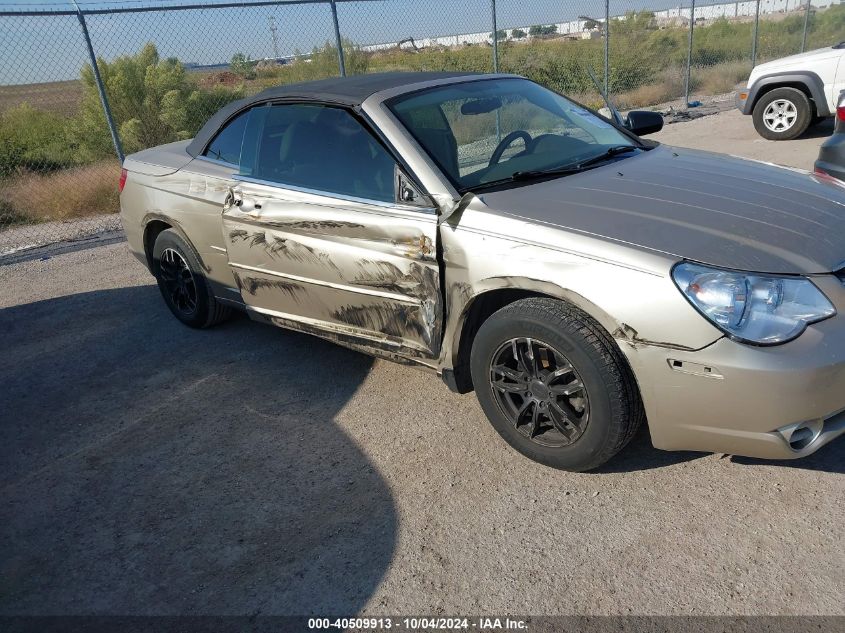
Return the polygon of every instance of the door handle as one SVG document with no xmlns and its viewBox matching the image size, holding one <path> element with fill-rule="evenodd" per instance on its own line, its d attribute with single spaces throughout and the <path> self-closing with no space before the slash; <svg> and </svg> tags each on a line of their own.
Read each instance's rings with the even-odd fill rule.
<svg viewBox="0 0 845 633">
<path fill-rule="evenodd" d="M 241 197 L 235 199 L 235 205 L 239 208 L 241 212 L 254 218 L 260 216 L 261 204 L 257 202 L 254 198 L 248 197 Z"/>
</svg>

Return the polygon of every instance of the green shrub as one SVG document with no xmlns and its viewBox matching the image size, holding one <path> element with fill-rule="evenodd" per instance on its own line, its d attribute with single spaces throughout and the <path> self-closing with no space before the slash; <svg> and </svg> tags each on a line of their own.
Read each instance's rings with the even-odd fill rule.
<svg viewBox="0 0 845 633">
<path fill-rule="evenodd" d="M 77 160 L 73 145 L 69 140 L 67 119 L 55 113 L 35 109 L 28 104 L 22 104 L 0 114 L 0 179 L 19 171 L 48 172 L 75 164 Z"/>
<path fill-rule="evenodd" d="M 242 53 L 236 53 L 232 58 L 230 62 L 230 68 L 232 72 L 246 79 L 254 79 L 256 76 L 256 62 L 250 59 L 250 57 Z"/>
<path fill-rule="evenodd" d="M 210 92 L 201 90 L 192 78 L 188 76 L 183 65 L 176 58 L 160 59 L 156 47 L 149 43 L 137 55 L 120 57 L 111 62 L 98 59 L 98 67 L 104 83 L 112 112 L 125 153 L 129 153 L 164 143 L 191 138 L 211 115 L 224 104 L 243 96 L 243 86 L 232 89 L 218 88 Z M 85 66 L 81 74 L 84 92 L 78 123 L 74 128 L 77 141 L 86 162 L 113 155 L 113 151 L 91 66 Z"/>
</svg>

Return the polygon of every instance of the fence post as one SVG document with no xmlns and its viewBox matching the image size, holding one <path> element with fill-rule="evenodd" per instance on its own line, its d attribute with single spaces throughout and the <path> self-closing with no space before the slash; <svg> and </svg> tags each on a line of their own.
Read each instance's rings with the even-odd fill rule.
<svg viewBox="0 0 845 633">
<path fill-rule="evenodd" d="M 754 26 L 753 31 L 752 54 L 752 68 L 756 66 L 757 51 L 758 35 L 759 21 L 760 9 L 760 0 L 756 0 L 756 5 Z"/>
<path fill-rule="evenodd" d="M 84 15 L 77 3 L 73 0 L 73 3 L 76 9 L 78 18 L 86 45 L 94 76 L 105 117 L 118 158 L 122 164 L 124 160 L 124 154 L 117 130 L 113 118 L 104 84 L 100 74 L 95 53 L 92 44 Z"/>
<path fill-rule="evenodd" d="M 497 19 L 496 0 L 491 0 L 492 24 L 493 65 L 493 73 L 499 73 L 498 54 L 498 38 Z"/>
<path fill-rule="evenodd" d="M 688 43 L 688 49 L 685 84 L 685 107 L 689 108 L 690 90 L 691 67 L 695 18 L 695 0 L 692 0 L 691 4 Z"/>
<path fill-rule="evenodd" d="M 338 54 L 339 71 L 342 78 L 346 76 L 345 62 L 343 49 L 338 19 L 336 4 L 335 0 L 330 0 L 330 4 Z"/>
<path fill-rule="evenodd" d="M 609 0 L 605 0 L 605 28 L 604 57 L 604 90 L 606 98 L 610 99 L 609 86 L 609 44 L 610 40 L 609 5 Z"/>
<path fill-rule="evenodd" d="M 811 0 L 806 0 L 807 2 L 804 19 L 802 39 L 801 48 L 800 52 L 802 53 L 805 52 L 809 19 L 810 15 L 811 7 Z"/>
</svg>

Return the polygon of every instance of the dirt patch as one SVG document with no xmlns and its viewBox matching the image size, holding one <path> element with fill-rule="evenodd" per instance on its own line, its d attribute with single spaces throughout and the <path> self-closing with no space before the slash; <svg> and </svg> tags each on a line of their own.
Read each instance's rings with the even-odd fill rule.
<svg viewBox="0 0 845 633">
<path fill-rule="evenodd" d="M 217 86 L 234 87 L 242 83 L 243 79 L 238 75 L 229 71 L 218 72 L 210 73 L 199 78 L 198 83 L 202 88 L 212 88 Z"/>
</svg>

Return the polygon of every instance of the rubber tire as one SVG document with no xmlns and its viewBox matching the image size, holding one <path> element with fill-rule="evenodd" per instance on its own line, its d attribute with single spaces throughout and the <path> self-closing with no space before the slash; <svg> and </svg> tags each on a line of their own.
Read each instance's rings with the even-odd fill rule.
<svg viewBox="0 0 845 633">
<path fill-rule="evenodd" d="M 153 249 L 153 271 L 163 298 L 168 307 L 176 318 L 186 325 L 193 328 L 207 328 L 222 322 L 231 315 L 231 309 L 216 300 L 202 268 L 199 258 L 192 247 L 173 229 L 163 230 L 157 237 Z M 177 251 L 186 261 L 194 277 L 197 291 L 197 308 L 190 317 L 178 312 L 165 289 L 159 273 L 159 262 L 162 254 L 166 248 L 171 248 Z"/>
<path fill-rule="evenodd" d="M 583 311 L 565 302 L 547 298 L 527 298 L 507 305 L 490 316 L 481 326 L 473 342 L 470 362 L 473 381 L 479 403 L 493 426 L 506 442 L 525 456 L 539 463 L 558 469 L 579 472 L 593 469 L 607 462 L 629 442 L 643 421 L 644 411 L 635 380 L 626 360 L 613 340 L 604 328 Z M 490 383 L 489 368 L 495 351 L 508 339 L 525 336 L 538 339 L 553 346 L 566 356 L 581 376 L 590 402 L 590 419 L 582 436 L 571 445 L 562 447 L 546 447 L 533 442 L 519 433 L 500 409 Z"/>
<path fill-rule="evenodd" d="M 755 128 L 759 135 L 770 140 L 793 140 L 805 132 L 813 121 L 814 109 L 805 93 L 795 88 L 784 87 L 774 89 L 764 94 L 757 102 L 754 107 L 752 116 Z M 795 123 L 791 129 L 779 133 L 768 130 L 763 121 L 763 114 L 767 106 L 776 99 L 788 99 L 795 105 L 798 115 Z"/>
</svg>

